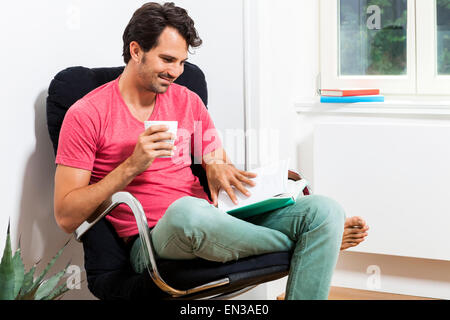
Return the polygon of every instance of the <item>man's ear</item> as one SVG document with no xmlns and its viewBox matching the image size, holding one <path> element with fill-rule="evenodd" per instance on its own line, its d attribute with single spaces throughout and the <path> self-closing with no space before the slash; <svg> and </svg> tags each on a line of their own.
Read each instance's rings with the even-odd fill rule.
<svg viewBox="0 0 450 320">
<path fill-rule="evenodd" d="M 137 63 L 137 64 L 140 63 L 143 57 L 143 51 L 139 44 L 135 41 L 132 41 L 129 45 L 131 59 Z"/>
</svg>

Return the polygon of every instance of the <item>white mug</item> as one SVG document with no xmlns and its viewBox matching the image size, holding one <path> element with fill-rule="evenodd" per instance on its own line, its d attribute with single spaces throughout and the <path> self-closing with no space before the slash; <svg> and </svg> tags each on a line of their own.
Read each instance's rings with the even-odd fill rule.
<svg viewBox="0 0 450 320">
<path fill-rule="evenodd" d="M 177 136 L 178 122 L 179 121 L 145 121 L 145 130 L 146 130 L 152 126 L 157 125 L 164 125 L 168 127 L 169 128 L 167 132 L 169 132 L 175 135 L 175 139 L 173 140 L 166 140 L 163 142 L 167 142 L 173 144 L 174 144 Z M 160 158 L 171 158 L 171 156 L 160 156 L 162 157 L 157 157 Z"/>
</svg>

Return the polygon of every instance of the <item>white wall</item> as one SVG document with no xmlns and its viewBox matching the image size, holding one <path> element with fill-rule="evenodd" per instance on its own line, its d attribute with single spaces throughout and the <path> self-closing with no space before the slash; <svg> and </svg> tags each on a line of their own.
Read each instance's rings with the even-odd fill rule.
<svg viewBox="0 0 450 320">
<path fill-rule="evenodd" d="M 244 115 L 244 84 L 243 37 L 243 0 L 222 1 L 192 0 L 177 0 L 176 4 L 187 9 L 195 21 L 198 32 L 204 43 L 199 49 L 195 50 L 195 54 L 190 56 L 190 61 L 200 66 L 205 73 L 208 84 L 209 96 L 208 107 L 216 126 L 219 130 L 225 149 L 235 165 L 240 169 L 244 169 L 245 164 Z"/>
<path fill-rule="evenodd" d="M 0 249 L 3 249 L 8 220 L 11 219 L 13 250 L 17 245 L 20 236 L 23 259 L 27 269 L 40 259 L 39 272 L 69 237 L 57 228 L 53 215 L 53 182 L 55 169 L 53 152 L 46 126 L 45 102 L 48 85 L 55 74 L 66 67 L 80 65 L 88 67 L 103 67 L 123 65 L 122 56 L 122 33 L 133 12 L 146 1 L 125 1 L 39 0 L 39 1 L 4 2 L 0 11 L 0 35 L 2 39 L 0 58 L 3 63 L 0 84 L 1 117 L 0 140 L 2 155 L 0 162 L 3 171 L 0 189 L 3 200 L 3 213 L 0 217 Z M 225 129 L 243 129 L 242 0 L 222 2 L 185 0 L 174 2 L 188 9 L 195 21 L 204 44 L 191 59 L 205 71 L 209 87 L 209 107 L 218 128 L 225 133 Z M 70 259 L 73 265 L 83 266 L 82 246 L 72 240 L 52 270 L 61 270 Z M 83 282 L 81 290 L 72 290 L 65 298 L 92 298 Z M 232 159 L 243 168 L 243 140 L 240 145 L 241 150 Z"/>
<path fill-rule="evenodd" d="M 251 35 L 257 39 L 252 39 L 249 49 L 259 62 L 259 67 L 252 66 L 250 73 L 247 77 L 252 82 L 247 95 L 255 98 L 246 106 L 254 116 L 250 120 L 249 128 L 261 133 L 264 138 L 256 139 L 255 146 L 250 151 L 253 167 L 263 163 L 279 159 L 291 159 L 291 168 L 300 171 L 309 181 L 312 171 L 312 161 L 309 154 L 300 152 L 302 146 L 299 142 L 303 133 L 298 116 L 293 107 L 295 102 L 305 97 L 311 98 L 315 92 L 315 78 L 319 71 L 318 50 L 318 6 L 315 0 L 302 1 L 290 0 L 249 0 L 252 6 L 249 18 L 257 21 L 252 23 Z M 284 291 L 287 278 L 269 283 L 266 288 L 266 295 L 268 299 L 274 299 Z"/>
<path fill-rule="evenodd" d="M 314 186 L 314 175 L 316 163 L 314 157 L 314 130 L 317 123 L 329 122 L 338 123 L 366 123 L 379 124 L 387 121 L 407 125 L 414 123 L 421 125 L 448 125 L 448 118 L 400 115 L 380 115 L 323 114 L 314 111 L 315 104 L 308 104 L 312 108 L 309 113 L 295 113 L 295 107 L 299 101 L 306 105 L 315 99 L 315 89 L 316 77 L 320 71 L 319 52 L 319 16 L 318 1 L 314 0 L 303 1 L 289 0 L 259 0 L 259 18 L 263 24 L 259 36 L 262 57 L 259 71 L 254 73 L 260 84 L 255 90 L 259 93 L 258 118 L 254 126 L 267 127 L 277 129 L 280 139 L 275 149 L 279 158 L 290 157 L 295 159 L 295 168 L 301 171 Z M 374 221 L 367 241 L 356 250 L 341 253 L 333 279 L 332 285 L 345 287 L 449 299 L 450 279 L 447 272 L 449 265 L 448 261 L 396 256 L 391 254 L 373 254 L 371 248 L 377 247 L 379 243 L 370 243 L 384 236 L 392 242 L 392 247 L 386 239 L 384 245 L 385 253 L 393 250 L 400 241 L 405 244 L 404 237 L 412 237 L 411 233 L 394 233 L 389 219 L 371 219 L 369 212 L 357 212 L 369 222 Z M 432 232 L 447 234 L 447 229 L 438 222 L 436 226 L 421 239 L 432 249 L 439 248 L 443 253 L 442 257 L 446 256 L 444 251 L 448 242 L 434 243 L 430 236 Z M 268 297 L 274 297 L 282 292 L 285 279 L 270 284 L 267 293 Z M 428 224 L 426 211 L 420 216 L 414 215 L 404 219 L 404 224 L 417 226 L 422 220 Z M 431 211 L 447 205 L 443 202 L 428 205 Z M 380 272 L 380 282 L 373 281 L 378 275 L 373 273 L 374 265 Z M 382 141 L 377 140 L 377 136 L 371 136 L 380 148 L 379 151 L 387 151 L 382 149 Z M 408 253 L 415 257 L 424 252 L 415 252 L 413 247 Z M 370 190 L 370 181 L 360 186 L 364 190 Z M 393 170 L 390 166 L 378 168 L 378 170 Z M 383 217 L 396 214 L 395 210 L 386 213 Z M 421 165 L 419 170 L 426 169 L 426 165 Z M 362 167 L 355 167 L 355 171 L 361 171 Z M 402 199 L 408 198 L 406 194 L 401 194 Z M 433 174 L 440 169 L 433 167 Z M 420 241 L 419 234 L 413 241 Z M 408 148 L 414 148 L 412 143 Z M 336 189 L 334 195 L 339 195 Z M 398 223 L 398 216 L 394 223 Z M 405 230 L 404 226 L 398 230 Z"/>
</svg>

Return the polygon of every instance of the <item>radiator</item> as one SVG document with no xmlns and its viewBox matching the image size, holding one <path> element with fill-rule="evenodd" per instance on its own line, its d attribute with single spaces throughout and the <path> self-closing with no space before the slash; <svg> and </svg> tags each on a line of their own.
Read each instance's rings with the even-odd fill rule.
<svg viewBox="0 0 450 320">
<path fill-rule="evenodd" d="M 367 221 L 370 227 L 369 236 L 366 241 L 350 251 L 444 260 L 450 260 L 450 126 L 440 125 L 381 124 L 369 123 L 365 124 L 343 123 L 319 123 L 314 128 L 313 158 L 314 163 L 313 184 L 314 193 L 328 196 L 338 201 L 345 209 L 347 216 L 360 215 Z"/>
</svg>

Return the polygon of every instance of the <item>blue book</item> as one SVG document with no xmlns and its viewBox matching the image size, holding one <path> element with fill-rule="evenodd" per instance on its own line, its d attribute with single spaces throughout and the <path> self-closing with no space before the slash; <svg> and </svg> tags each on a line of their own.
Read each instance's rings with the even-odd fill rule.
<svg viewBox="0 0 450 320">
<path fill-rule="evenodd" d="M 321 96 L 320 101 L 322 103 L 346 103 L 367 102 L 384 102 L 384 96 L 380 95 L 370 95 L 366 96 L 351 96 L 337 97 L 325 96 Z"/>
</svg>

